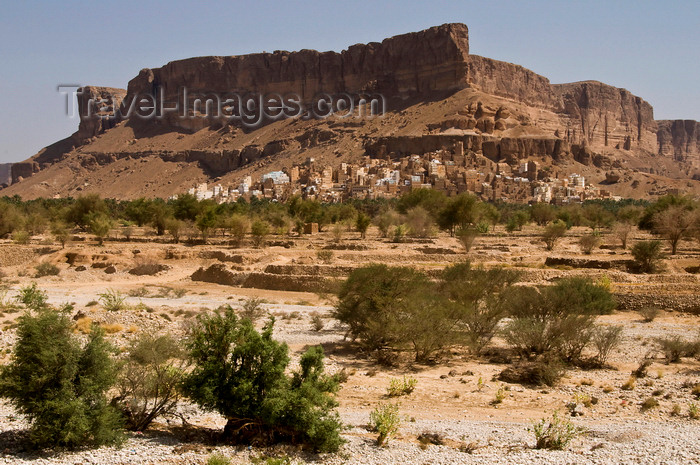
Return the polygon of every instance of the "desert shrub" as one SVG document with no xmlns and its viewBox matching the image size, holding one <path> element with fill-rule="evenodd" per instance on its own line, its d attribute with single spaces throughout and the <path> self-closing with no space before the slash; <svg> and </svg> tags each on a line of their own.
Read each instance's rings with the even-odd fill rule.
<svg viewBox="0 0 700 465">
<path fill-rule="evenodd" d="M 485 270 L 480 268 L 472 269 L 469 263 L 450 266 L 441 275 L 438 283 L 431 282 L 425 274 L 407 267 L 388 267 L 384 265 L 372 265 L 354 270 L 343 284 L 338 294 L 339 300 L 332 316 L 349 326 L 349 333 L 367 349 L 389 357 L 389 352 L 410 349 L 414 354 L 416 361 L 430 361 L 452 344 L 467 344 L 476 352 L 480 351 L 491 339 L 501 318 L 507 314 L 507 300 L 505 291 L 517 280 L 517 273 L 501 269 Z"/>
<path fill-rule="evenodd" d="M 0 379 L 0 395 L 9 399 L 11 403 L 30 423 L 29 440 L 36 447 L 67 447 L 94 446 L 119 442 L 121 438 L 121 420 L 118 413 L 109 404 L 105 394 L 115 381 L 116 369 L 111 357 L 112 347 L 103 339 L 103 332 L 97 325 L 92 328 L 87 343 L 83 346 L 72 334 L 73 324 L 66 310 L 54 310 L 45 305 L 37 306 L 19 318 L 17 329 L 18 340 L 13 350 L 11 362 L 2 368 Z"/>
<path fill-rule="evenodd" d="M 377 350 L 387 347 L 393 347 L 402 342 L 400 331 L 396 329 L 402 316 L 419 296 L 429 285 L 427 277 L 414 269 L 406 267 L 391 267 L 378 264 L 362 267 L 354 270 L 342 285 L 338 295 L 339 301 L 333 312 L 333 316 L 349 326 L 349 333 L 361 342 L 364 347 L 370 350 Z"/>
<path fill-rule="evenodd" d="M 659 406 L 659 401 L 653 397 L 650 397 L 646 399 L 641 403 L 641 411 L 647 411 L 655 408 Z"/>
<path fill-rule="evenodd" d="M 63 249 L 65 247 L 66 243 L 70 240 L 70 233 L 69 229 L 66 224 L 61 221 L 56 221 L 51 224 L 50 230 L 56 241 L 60 243 Z"/>
<path fill-rule="evenodd" d="M 218 218 L 216 212 L 213 208 L 206 208 L 200 213 L 196 216 L 195 221 L 195 225 L 200 232 L 203 240 L 205 244 L 212 230 L 216 227 L 218 222 Z"/>
<path fill-rule="evenodd" d="M 663 353 L 666 359 L 667 363 L 678 363 L 683 356 L 693 355 L 694 349 L 693 344 L 688 342 L 678 335 L 668 337 L 658 338 L 655 341 L 660 349 Z"/>
<path fill-rule="evenodd" d="M 262 304 L 264 303 L 264 300 L 259 298 L 251 297 L 246 299 L 241 307 L 240 313 L 241 317 L 249 320 L 254 323 L 265 315 L 266 311 Z"/>
<path fill-rule="evenodd" d="M 251 226 L 251 233 L 255 247 L 263 247 L 270 229 L 269 225 L 266 221 L 258 219 L 253 222 Z"/>
<path fill-rule="evenodd" d="M 398 403 L 394 404 L 390 403 L 384 404 L 380 404 L 370 413 L 369 424 L 371 430 L 378 433 L 376 442 L 378 446 L 383 446 L 388 442 L 389 438 L 398 432 L 401 422 Z"/>
<path fill-rule="evenodd" d="M 325 264 L 329 264 L 333 261 L 334 254 L 332 250 L 320 250 L 318 251 L 317 252 L 317 258 L 322 262 Z"/>
<path fill-rule="evenodd" d="M 184 352 L 176 339 L 168 335 L 158 336 L 143 334 L 131 344 L 117 383 L 118 393 L 115 402 L 125 416 L 127 429 L 143 432 L 157 417 L 173 414 L 180 396 L 179 387 L 185 369 Z"/>
<path fill-rule="evenodd" d="M 546 248 L 548 251 L 552 251 L 557 241 L 566 234 L 567 229 L 567 225 L 563 222 L 560 219 L 545 226 L 544 230 L 542 234 L 542 240 L 546 243 Z"/>
<path fill-rule="evenodd" d="M 511 232 L 514 230 L 520 231 L 530 220 L 530 215 L 527 211 L 523 210 L 516 210 L 512 215 L 508 221 L 506 228 Z"/>
<path fill-rule="evenodd" d="M 433 232 L 434 223 L 433 219 L 427 210 L 420 206 L 419 206 L 407 211 L 406 218 L 406 223 L 410 235 L 416 237 L 422 238 L 431 236 Z"/>
<path fill-rule="evenodd" d="M 536 440 L 535 449 L 563 450 L 577 437 L 582 434 L 582 430 L 569 421 L 561 418 L 556 410 L 550 419 L 543 419 L 533 424 L 532 429 Z"/>
<path fill-rule="evenodd" d="M 403 224 L 399 224 L 394 228 L 394 232 L 393 236 L 392 241 L 396 243 L 400 243 L 404 241 L 404 238 L 406 234 L 406 226 Z"/>
<path fill-rule="evenodd" d="M 377 226 L 380 232 L 381 237 L 385 238 L 389 236 L 389 232 L 391 228 L 401 223 L 401 219 L 399 214 L 393 210 L 388 210 L 381 213 L 375 217 L 374 222 Z"/>
<path fill-rule="evenodd" d="M 471 248 L 479 233 L 475 228 L 461 228 L 456 232 L 456 236 L 464 248 L 467 253 L 471 250 Z"/>
<path fill-rule="evenodd" d="M 91 214 L 88 216 L 87 225 L 89 230 L 96 238 L 100 246 L 103 245 L 104 239 L 108 237 L 111 231 L 114 227 L 114 220 L 106 214 Z"/>
<path fill-rule="evenodd" d="M 164 224 L 165 228 L 171 236 L 173 238 L 173 242 L 177 244 L 180 240 L 181 234 L 186 224 L 181 220 L 173 218 L 166 219 Z"/>
<path fill-rule="evenodd" d="M 688 417 L 691 419 L 696 419 L 700 418 L 700 407 L 696 404 L 694 402 L 690 402 L 688 408 Z"/>
<path fill-rule="evenodd" d="M 596 358 L 597 363 L 601 366 L 605 365 L 610 354 L 622 341 L 622 326 L 613 326 L 603 327 L 599 326 L 594 329 L 592 336 L 592 341 L 597 351 Z"/>
<path fill-rule="evenodd" d="M 645 306 L 638 310 L 638 312 L 642 317 L 644 322 L 648 323 L 653 322 L 655 318 L 659 315 L 660 311 L 659 307 L 651 306 Z"/>
<path fill-rule="evenodd" d="M 109 289 L 103 293 L 98 294 L 100 303 L 105 310 L 110 311 L 119 311 L 128 308 L 128 306 L 125 301 L 126 297 L 122 295 L 119 291 Z"/>
<path fill-rule="evenodd" d="M 395 378 L 391 378 L 389 387 L 387 389 L 387 395 L 390 397 L 397 397 L 410 394 L 414 391 L 417 384 L 417 380 L 412 377 L 408 377 L 404 376 L 403 379 Z"/>
<path fill-rule="evenodd" d="M 323 318 L 318 312 L 314 312 L 311 316 L 311 320 L 312 328 L 314 331 L 319 332 L 324 329 L 325 323 L 325 322 Z"/>
<path fill-rule="evenodd" d="M 248 442 L 255 438 L 269 441 L 285 440 L 306 445 L 318 451 L 336 451 L 342 442 L 339 433 L 341 425 L 335 409 L 337 403 L 332 395 L 339 387 L 335 378 L 324 374 L 322 347 L 311 347 L 300 358 L 300 369 L 289 376 L 285 372 L 289 362 L 287 346 L 272 339 L 274 320 L 266 324 L 261 333 L 255 330 L 251 320 L 238 318 L 230 307 L 223 312 L 200 316 L 188 338 L 187 347 L 194 366 L 183 382 L 184 392 L 198 405 L 208 410 L 215 410 L 228 419 L 224 432 L 225 436 L 236 441 Z"/>
<path fill-rule="evenodd" d="M 23 230 L 15 230 L 12 234 L 12 239 L 15 244 L 25 245 L 29 243 L 31 236 L 27 231 Z"/>
<path fill-rule="evenodd" d="M 47 276 L 55 276 L 60 273 L 60 269 L 55 265 L 48 262 L 43 262 L 35 267 L 36 272 L 35 275 L 36 278 Z"/>
<path fill-rule="evenodd" d="M 543 357 L 534 361 L 524 361 L 508 367 L 499 374 L 499 380 L 510 383 L 514 383 L 534 385 L 541 385 L 554 386 L 559 382 L 566 372 L 564 364 L 556 358 L 548 359 Z"/>
<path fill-rule="evenodd" d="M 504 329 L 503 334 L 508 344 L 524 357 L 542 354 L 559 358 L 568 363 L 579 362 L 582 352 L 589 343 L 593 335 L 595 315 L 609 313 L 616 305 L 613 296 L 607 288 L 592 281 L 588 278 L 572 277 L 559 280 L 556 284 L 539 289 L 522 287 L 515 289 L 512 298 L 517 304 L 512 306 L 512 320 Z"/>
<path fill-rule="evenodd" d="M 556 213 L 555 209 L 551 205 L 543 203 L 537 203 L 531 206 L 530 215 L 532 219 L 537 225 L 541 226 L 545 226 L 556 219 Z"/>
<path fill-rule="evenodd" d="M 579 240 L 579 245 L 583 253 L 587 255 L 590 255 L 594 249 L 600 245 L 601 240 L 599 235 L 592 233 L 594 234 L 583 235 Z"/>
<path fill-rule="evenodd" d="M 503 317 L 507 315 L 510 307 L 513 303 L 510 292 L 514 284 L 519 280 L 520 274 L 516 271 L 497 268 L 486 270 L 481 267 L 473 268 L 469 262 L 455 264 L 445 268 L 439 283 L 440 293 L 449 299 L 449 305 L 454 308 L 450 314 L 455 325 L 463 329 L 461 335 L 463 339 L 475 353 L 479 353 L 493 338 L 498 324 Z"/>
<path fill-rule="evenodd" d="M 661 241 L 656 240 L 650 241 L 642 241 L 638 242 L 632 247 L 631 252 L 634 258 L 634 268 L 643 273 L 655 273 L 660 271 L 663 257 Z"/>
<path fill-rule="evenodd" d="M 16 298 L 18 302 L 22 303 L 29 309 L 37 311 L 42 309 L 48 306 L 47 302 L 48 298 L 47 294 L 39 289 L 36 283 L 31 283 L 33 284 L 21 288 Z"/>
<path fill-rule="evenodd" d="M 217 452 L 212 454 L 207 458 L 206 465 L 231 465 L 231 460 L 223 454 Z"/>
<path fill-rule="evenodd" d="M 671 247 L 671 254 L 676 255 L 678 245 L 682 239 L 691 235 L 697 226 L 698 218 L 697 210 L 693 210 L 694 206 L 692 203 L 688 205 L 672 205 L 654 214 L 652 218 L 653 226 L 653 231 L 668 240 Z"/>
<path fill-rule="evenodd" d="M 612 231 L 612 235 L 619 240 L 623 249 L 627 248 L 628 239 L 634 228 L 634 224 L 627 222 L 617 222 L 613 227 Z"/>
</svg>

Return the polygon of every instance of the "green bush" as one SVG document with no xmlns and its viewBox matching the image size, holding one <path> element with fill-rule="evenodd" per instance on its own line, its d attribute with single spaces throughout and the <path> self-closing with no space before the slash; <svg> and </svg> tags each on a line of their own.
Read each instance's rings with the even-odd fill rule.
<svg viewBox="0 0 700 465">
<path fill-rule="evenodd" d="M 662 243 L 656 239 L 651 241 L 642 241 L 638 242 L 632 247 L 631 252 L 634 258 L 634 268 L 638 271 L 644 273 L 655 273 L 661 270 L 662 262 L 664 255 L 662 252 Z"/>
<path fill-rule="evenodd" d="M 509 302 L 506 291 L 519 278 L 516 272 L 501 269 L 485 270 L 480 268 L 472 269 L 469 263 L 449 266 L 442 274 L 437 283 L 433 282 L 423 273 L 407 267 L 389 267 L 385 265 L 372 265 L 354 270 L 341 287 L 333 316 L 349 326 L 349 333 L 362 344 L 365 349 L 384 355 L 389 351 L 399 351 L 409 349 L 414 353 L 416 361 L 429 361 L 439 355 L 445 348 L 455 344 L 467 344 L 477 353 L 490 341 L 501 318 L 506 315 Z"/>
<path fill-rule="evenodd" d="M 119 291 L 109 289 L 103 293 L 99 294 L 99 301 L 103 308 L 108 311 L 117 311 L 124 310 L 128 308 L 128 306 L 125 301 L 126 297 L 122 295 Z"/>
<path fill-rule="evenodd" d="M 97 325 L 92 328 L 87 343 L 82 346 L 73 334 L 73 324 L 66 310 L 55 310 L 38 303 L 40 299 L 27 299 L 32 310 L 19 317 L 17 330 L 18 340 L 13 351 L 11 363 L 2 368 L 0 379 L 0 395 L 9 399 L 18 412 L 24 415 L 30 423 L 29 440 L 36 447 L 64 447 L 71 448 L 116 443 L 121 440 L 121 419 L 118 413 L 108 402 L 105 394 L 115 381 L 116 369 L 110 355 L 113 349 L 103 338 L 103 332 Z"/>
<path fill-rule="evenodd" d="M 40 264 L 35 267 L 36 272 L 35 275 L 36 278 L 47 276 L 55 276 L 60 273 L 60 269 L 56 265 L 46 262 Z"/>
<path fill-rule="evenodd" d="M 215 453 L 211 455 L 210 455 L 207 459 L 206 465 L 229 465 L 231 464 L 231 460 L 227 457 L 224 455 L 220 453 Z"/>
<path fill-rule="evenodd" d="M 249 442 L 255 439 L 270 442 L 285 440 L 303 444 L 319 451 L 336 451 L 342 442 L 339 433 L 341 425 L 335 409 L 337 403 L 332 395 L 339 387 L 335 378 L 324 374 L 322 347 L 312 347 L 303 354 L 300 360 L 300 370 L 288 376 L 285 371 L 289 363 L 287 346 L 272 339 L 274 320 L 265 325 L 261 333 L 257 332 L 249 319 L 239 319 L 230 307 L 221 313 L 200 316 L 188 339 L 187 347 L 194 366 L 183 382 L 183 390 L 193 401 L 205 409 L 217 411 L 228 419 L 224 434 L 230 439 L 241 442 Z"/>
<path fill-rule="evenodd" d="M 263 247 L 270 229 L 269 225 L 266 221 L 262 220 L 257 220 L 252 223 L 251 229 L 251 233 L 253 237 L 253 242 L 256 247 Z"/>
<path fill-rule="evenodd" d="M 528 358 L 533 355 L 545 355 L 558 358 L 569 363 L 578 362 L 584 349 L 590 342 L 593 335 L 595 315 L 608 313 L 615 307 L 616 303 L 608 288 L 595 283 L 588 278 L 572 277 L 559 280 L 556 284 L 539 289 L 531 288 L 518 288 L 512 297 L 516 304 L 512 305 L 512 320 L 504 329 L 504 338 L 521 355 Z"/>
<path fill-rule="evenodd" d="M 397 433 L 400 426 L 401 420 L 399 412 L 399 404 L 387 403 L 389 404 L 380 404 L 370 413 L 369 424 L 371 430 L 379 434 L 376 441 L 378 446 L 382 446 L 386 444 L 389 438 Z"/>
<path fill-rule="evenodd" d="M 262 305 L 264 302 L 264 300 L 259 298 L 251 297 L 246 299 L 241 308 L 240 313 L 241 317 L 249 319 L 250 321 L 254 323 L 265 315 L 266 311 Z"/>
<path fill-rule="evenodd" d="M 535 448 L 539 449 L 564 450 L 572 440 L 582 434 L 582 429 L 577 427 L 569 421 L 559 418 L 558 412 L 555 411 L 551 419 L 542 419 L 534 424 L 532 428 L 536 441 Z"/>
<path fill-rule="evenodd" d="M 168 335 L 156 336 L 144 333 L 131 344 L 117 383 L 118 395 L 115 402 L 125 416 L 127 429 L 143 432 L 157 417 L 170 415 L 174 412 L 180 398 L 179 386 L 184 374 L 185 362 L 185 355 L 177 340 Z"/>
<path fill-rule="evenodd" d="M 402 379 L 394 378 L 390 379 L 390 384 L 387 390 L 387 395 L 390 397 L 397 397 L 410 394 L 414 391 L 417 384 L 417 380 L 412 377 L 407 378 L 405 375 Z"/>
</svg>

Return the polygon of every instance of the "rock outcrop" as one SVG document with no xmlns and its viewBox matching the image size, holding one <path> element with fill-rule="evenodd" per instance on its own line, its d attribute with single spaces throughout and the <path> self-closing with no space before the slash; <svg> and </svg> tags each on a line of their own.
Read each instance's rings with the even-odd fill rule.
<svg viewBox="0 0 700 465">
<path fill-rule="evenodd" d="M 661 120 L 657 122 L 658 124 L 658 130 L 657 134 L 658 144 L 658 154 L 663 156 L 670 157 L 677 161 L 690 163 L 696 167 L 700 167 L 700 123 L 693 120 Z"/>
<path fill-rule="evenodd" d="M 119 114 L 116 110 L 120 107 L 123 100 L 126 94 L 126 90 L 117 88 L 86 86 L 78 89 L 77 97 L 80 120 L 78 131 L 71 136 L 76 147 L 84 144 L 92 138 L 101 134 L 113 127 L 119 122 Z"/>
<path fill-rule="evenodd" d="M 353 45 L 341 52 L 283 51 L 236 56 L 210 56 L 174 61 L 158 68 L 145 68 L 128 83 L 128 90 L 89 86 L 82 88 L 78 98 L 81 120 L 77 133 L 48 147 L 25 162 L 13 164 L 10 174 L 14 184 L 70 156 L 73 168 L 91 170 L 125 159 L 153 158 L 167 163 L 196 164 L 207 177 L 214 178 L 250 165 L 264 165 L 266 159 L 293 152 L 297 155 L 336 144 L 351 135 L 355 139 L 349 147 L 364 147 L 366 153 L 377 157 L 400 156 L 461 147 L 455 153 L 478 152 L 493 161 L 515 162 L 533 156 L 572 160 L 607 170 L 620 167 L 607 154 L 616 150 L 647 156 L 654 154 L 684 163 L 682 177 L 700 165 L 700 130 L 696 121 L 654 121 L 652 106 L 629 91 L 593 81 L 552 85 L 547 78 L 518 65 L 469 54 L 469 33 L 465 24 L 446 24 L 421 31 L 400 35 L 377 42 Z M 382 95 L 395 117 L 391 127 L 380 125 L 364 130 L 362 121 L 341 127 L 324 124 L 295 125 L 283 136 L 274 130 L 251 135 L 261 127 L 227 128 L 209 139 L 187 144 L 186 138 L 202 128 L 217 129 L 228 121 L 210 117 L 182 118 L 183 107 L 156 119 L 133 113 L 133 103 L 144 97 L 152 98 L 155 107 L 183 104 L 181 91 L 186 88 L 190 99 L 209 96 L 295 94 L 307 105 L 320 94 Z M 432 110 L 424 116 L 418 111 L 409 119 L 404 110 L 464 96 L 470 96 L 460 109 L 447 114 Z M 97 137 L 121 124 L 112 134 L 122 134 L 107 140 Z M 416 121 L 416 114 L 421 120 L 414 129 L 402 130 Z M 152 144 L 151 136 L 168 134 Z M 198 113 L 189 106 L 187 116 Z M 136 146 L 137 139 L 150 141 Z"/>
<path fill-rule="evenodd" d="M 129 82 L 126 103 L 130 103 L 135 96 L 152 95 L 167 102 L 177 102 L 181 95 L 181 89 L 187 88 L 189 95 L 197 95 L 236 93 L 242 95 L 249 93 L 264 95 L 294 93 L 307 103 L 321 93 L 378 93 L 388 98 L 395 97 L 402 98 L 460 89 L 467 86 L 468 30 L 464 24 L 446 24 L 415 33 L 405 34 L 386 39 L 380 43 L 356 44 L 339 53 L 304 50 L 296 52 L 279 51 L 238 56 L 214 56 L 193 58 L 171 62 L 160 68 L 144 69 Z M 170 112 L 165 119 L 170 125 L 179 126 L 186 124 Z"/>
</svg>

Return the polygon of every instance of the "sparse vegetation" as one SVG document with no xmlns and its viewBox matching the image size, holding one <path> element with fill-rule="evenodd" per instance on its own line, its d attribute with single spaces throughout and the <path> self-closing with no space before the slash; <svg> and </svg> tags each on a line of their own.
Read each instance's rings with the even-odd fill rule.
<svg viewBox="0 0 700 465">
<path fill-rule="evenodd" d="M 387 389 L 387 395 L 390 397 L 397 397 L 411 394 L 414 391 L 417 384 L 417 380 L 412 377 L 408 377 L 408 378 L 404 375 L 403 379 L 395 378 L 391 378 L 389 387 Z"/>
<path fill-rule="evenodd" d="M 35 277 L 38 278 L 48 276 L 55 276 L 60 273 L 60 269 L 55 265 L 51 263 L 47 262 L 43 262 L 36 266 L 35 269 L 36 270 Z"/>
<path fill-rule="evenodd" d="M 380 403 L 370 414 L 369 422 L 370 430 L 379 433 L 376 442 L 379 447 L 384 446 L 392 436 L 398 432 L 401 422 L 398 403 L 390 403 L 382 404 Z"/>
<path fill-rule="evenodd" d="M 535 449 L 564 450 L 574 439 L 582 434 L 583 430 L 572 423 L 559 417 L 558 411 L 555 411 L 550 419 L 543 419 L 533 424 L 532 428 L 535 438 Z"/>
<path fill-rule="evenodd" d="M 128 308 L 128 307 L 125 301 L 126 297 L 124 296 L 118 291 L 111 289 L 109 289 L 103 293 L 99 294 L 99 302 L 105 310 L 112 312 L 124 310 Z"/>
</svg>

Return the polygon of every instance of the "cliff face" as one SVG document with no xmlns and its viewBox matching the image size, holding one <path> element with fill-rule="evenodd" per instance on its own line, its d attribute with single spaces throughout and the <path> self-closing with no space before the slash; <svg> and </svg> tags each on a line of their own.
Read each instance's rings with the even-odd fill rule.
<svg viewBox="0 0 700 465">
<path fill-rule="evenodd" d="M 194 58 L 172 62 L 160 68 L 142 70 L 137 77 L 129 82 L 127 102 L 137 95 L 159 95 L 157 89 L 162 89 L 164 98 L 170 102 L 177 101 L 181 88 L 187 88 L 190 93 L 230 93 L 282 94 L 295 93 L 306 103 L 319 93 L 380 93 L 387 97 L 407 97 L 463 88 L 467 86 L 468 28 L 462 24 L 447 24 L 415 33 L 405 34 L 386 39 L 380 43 L 357 44 L 340 53 L 303 50 L 296 52 L 279 51 L 239 56 L 215 56 Z M 178 125 L 173 114 L 168 123 Z"/>
<path fill-rule="evenodd" d="M 575 143 L 585 142 L 599 146 L 607 146 L 627 149 L 640 148 L 653 152 L 656 147 L 656 123 L 653 118 L 653 108 L 647 102 L 623 89 L 616 88 L 596 81 L 586 81 L 574 83 L 553 85 L 552 88 L 557 95 L 563 112 L 567 117 L 567 136 L 570 142 Z"/>
<path fill-rule="evenodd" d="M 237 56 L 207 56 L 175 61 L 158 68 L 144 69 L 128 83 L 128 90 L 90 86 L 82 88 L 78 100 L 82 118 L 75 134 L 46 148 L 28 160 L 11 166 L 13 184 L 80 152 L 80 167 L 102 166 L 121 160 L 149 157 L 170 163 L 195 164 L 211 176 L 220 176 L 284 153 L 304 153 L 326 143 L 328 148 L 318 152 L 342 153 L 335 136 L 350 138 L 344 154 L 361 147 L 377 156 L 422 153 L 461 142 L 465 149 L 476 151 L 495 161 L 525 159 L 532 156 L 550 156 L 555 160 L 567 158 L 604 168 L 616 161 L 600 154 L 614 152 L 617 148 L 642 157 L 651 154 L 680 163 L 685 174 L 700 166 L 700 127 L 693 121 L 654 121 L 652 106 L 625 90 L 594 81 L 552 85 L 548 79 L 522 66 L 469 54 L 468 28 L 462 24 L 446 24 L 418 32 L 401 35 L 373 43 L 352 45 L 342 52 L 284 51 Z M 180 104 L 183 88 L 192 96 L 296 94 L 306 105 L 321 93 L 383 95 L 392 116 L 377 122 L 355 121 L 334 133 L 333 121 L 312 121 L 301 131 L 301 120 L 288 121 L 289 133 L 284 135 L 271 128 L 275 123 L 243 129 L 232 126 L 207 135 L 203 128 L 217 129 L 226 121 L 209 118 L 180 118 L 180 111 L 169 112 L 163 120 L 142 119 L 133 114 L 127 123 L 120 121 L 137 97 L 152 96 L 157 100 Z M 115 117 L 99 117 L 113 114 L 116 106 L 122 111 Z"/>
<path fill-rule="evenodd" d="M 115 116 L 115 108 L 119 108 L 126 94 L 126 90 L 117 88 L 86 86 L 79 89 L 77 98 L 80 117 L 80 122 L 78 130 L 71 137 L 76 146 L 82 145 L 92 138 L 103 133 L 117 124 L 120 120 Z"/>
<path fill-rule="evenodd" d="M 658 130 L 657 134 L 658 142 L 658 153 L 663 156 L 670 157 L 677 161 L 689 163 L 696 167 L 700 167 L 700 123 L 693 120 L 661 120 L 657 122 L 658 124 Z"/>
</svg>

